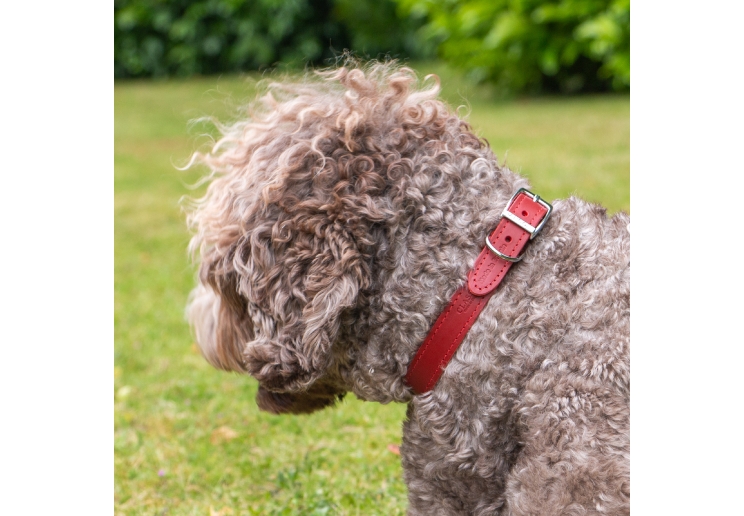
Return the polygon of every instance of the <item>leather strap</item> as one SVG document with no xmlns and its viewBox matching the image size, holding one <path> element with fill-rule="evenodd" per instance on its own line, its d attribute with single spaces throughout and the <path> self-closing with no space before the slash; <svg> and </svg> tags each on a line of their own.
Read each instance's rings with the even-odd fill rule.
<svg viewBox="0 0 744 516">
<path fill-rule="evenodd" d="M 434 324 L 409 366 L 405 380 L 417 395 L 432 390 L 467 333 L 514 262 L 502 258 L 485 246 L 468 275 L 467 283 L 457 290 Z M 517 258 L 530 239 L 530 232 L 503 215 L 495 230 L 487 238 L 496 250 L 511 258 Z M 507 210 L 533 228 L 537 228 L 550 212 L 550 205 L 526 191 L 520 191 L 512 200 L 508 206 Z"/>
</svg>

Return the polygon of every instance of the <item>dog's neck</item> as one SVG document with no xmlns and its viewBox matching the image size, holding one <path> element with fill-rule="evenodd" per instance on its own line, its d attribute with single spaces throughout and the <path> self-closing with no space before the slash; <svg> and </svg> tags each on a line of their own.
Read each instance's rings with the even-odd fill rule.
<svg viewBox="0 0 744 516">
<path fill-rule="evenodd" d="M 524 247 L 530 244 L 550 217 L 552 206 L 537 195 L 525 189 L 519 189 L 505 207 L 497 227 L 484 240 L 485 245 L 468 275 L 467 283 L 456 290 L 450 301 L 440 314 L 409 366 L 406 377 L 406 382 L 418 395 L 427 392 L 435 386 L 445 368 L 492 295 L 515 264 L 522 260 Z"/>
<path fill-rule="evenodd" d="M 472 238 L 472 245 L 462 245 L 455 239 L 448 245 L 429 250 L 431 256 L 415 274 L 405 276 L 397 269 L 389 271 L 378 291 L 368 298 L 369 307 L 359 312 L 370 315 L 366 319 L 353 315 L 348 328 L 363 328 L 362 334 L 349 331 L 349 340 L 358 342 L 350 346 L 351 362 L 343 373 L 346 385 L 361 399 L 386 403 L 391 401 L 406 402 L 411 400 L 412 392 L 404 380 L 408 366 L 436 319 L 455 291 L 465 283 L 467 274 L 481 249 L 485 235 L 495 227 L 500 212 L 506 203 L 507 197 L 496 209 L 497 213 L 483 217 L 482 229 L 484 237 Z M 469 332 L 442 378 L 446 382 L 457 381 L 457 376 L 464 363 L 499 360 L 511 353 L 507 348 L 517 341 L 529 341 L 529 345 L 548 347 L 558 342 L 555 336 L 541 340 L 527 337 L 531 327 L 524 325 L 525 310 L 550 314 L 550 301 L 532 293 L 546 288 L 554 278 L 567 274 L 575 276 L 577 282 L 586 281 L 581 271 L 598 270 L 593 261 L 602 260 L 607 271 L 616 268 L 620 271 L 628 264 L 614 263 L 608 248 L 599 246 L 597 234 L 611 232 L 627 232 L 627 215 L 607 220 L 603 208 L 572 198 L 555 202 L 553 215 L 540 234 L 525 251 L 524 259 L 510 271 Z M 398 252 L 399 259 L 405 260 L 417 243 L 413 241 Z M 510 366 L 517 370 L 527 371 L 533 366 L 515 363 Z M 360 368 L 353 364 L 366 364 Z"/>
<path fill-rule="evenodd" d="M 386 253 L 376 258 L 374 275 L 376 282 L 361 302 L 363 306 L 349 314 L 342 326 L 345 330 L 340 341 L 347 342 L 348 364 L 340 368 L 346 384 L 359 398 L 384 402 L 409 400 L 412 392 L 404 379 L 409 364 L 434 322 L 457 288 L 461 287 L 483 246 L 484 239 L 496 226 L 507 203 L 516 190 L 529 186 L 525 180 L 505 168 L 499 168 L 494 161 L 478 160 L 471 165 L 472 173 L 453 181 L 447 191 L 449 200 L 422 198 L 409 213 L 409 219 L 398 221 L 385 246 Z M 366 364 L 363 369 L 354 364 Z M 526 262 L 520 268 L 530 267 Z"/>
</svg>

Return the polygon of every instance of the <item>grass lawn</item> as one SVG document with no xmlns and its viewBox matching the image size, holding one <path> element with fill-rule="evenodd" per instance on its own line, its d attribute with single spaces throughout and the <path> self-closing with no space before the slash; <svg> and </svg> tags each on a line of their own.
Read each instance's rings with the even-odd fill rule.
<svg viewBox="0 0 744 516">
<path fill-rule="evenodd" d="M 230 119 L 236 106 L 254 95 L 253 82 L 239 77 L 213 77 L 184 81 L 115 83 L 115 513 L 164 515 L 315 514 L 404 514 L 407 503 L 399 457 L 387 449 L 389 444 L 399 444 L 405 406 L 364 403 L 349 396 L 336 408 L 305 416 L 274 416 L 257 411 L 254 400 L 257 383 L 250 378 L 213 370 L 199 355 L 183 316 L 184 306 L 195 275 L 185 252 L 189 237 L 179 205 L 181 196 L 201 194 L 186 187 L 197 180 L 200 171 L 180 172 L 173 166 L 184 164 L 191 152 L 207 141 L 204 126 L 187 127 L 189 120 L 205 115 Z M 536 192 L 549 200 L 574 194 L 605 205 L 612 212 L 629 209 L 629 96 L 605 96 L 563 99 L 536 99 L 501 102 L 488 101 L 488 90 L 470 87 L 464 80 L 436 65 L 420 65 L 418 71 L 441 73 L 444 97 L 453 105 L 465 104 L 475 130 L 489 141 L 500 160 L 529 178 Z"/>
</svg>

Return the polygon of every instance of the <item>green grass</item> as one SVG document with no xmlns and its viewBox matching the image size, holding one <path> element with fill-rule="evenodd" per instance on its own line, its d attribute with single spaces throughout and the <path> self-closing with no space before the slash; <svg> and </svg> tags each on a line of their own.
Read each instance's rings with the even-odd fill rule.
<svg viewBox="0 0 744 516">
<path fill-rule="evenodd" d="M 206 141 L 203 124 L 187 129 L 188 121 L 207 114 L 230 119 L 236 106 L 254 95 L 253 83 L 237 76 L 184 81 L 116 83 L 115 90 L 115 514 L 123 514 L 373 514 L 405 514 L 406 497 L 399 457 L 387 450 L 388 444 L 399 444 L 405 406 L 363 403 L 349 395 L 338 407 L 307 416 L 274 416 L 257 411 L 254 400 L 257 384 L 251 379 L 214 370 L 199 356 L 183 317 L 183 309 L 195 276 L 186 254 L 188 236 L 178 200 L 184 195 L 198 195 L 186 187 L 196 181 L 199 172 L 178 172 L 173 165 L 183 164 L 191 152 Z M 442 77 L 445 97 L 452 105 L 468 104 L 469 118 L 479 134 L 488 139 L 500 160 L 529 177 L 535 190 L 548 199 L 575 194 L 607 206 L 610 212 L 629 209 L 629 98 L 625 96 L 530 100 L 494 103 L 488 99 L 488 89 L 471 87 L 463 79 L 438 66 L 420 65 L 420 72 L 438 71 Z"/>
</svg>

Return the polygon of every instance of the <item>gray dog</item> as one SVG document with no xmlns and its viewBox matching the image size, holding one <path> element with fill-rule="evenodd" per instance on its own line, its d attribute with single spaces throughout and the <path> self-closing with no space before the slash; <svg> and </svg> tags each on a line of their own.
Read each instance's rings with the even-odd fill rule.
<svg viewBox="0 0 744 516">
<path fill-rule="evenodd" d="M 543 515 L 554 514 L 629 514 L 629 216 L 621 213 L 608 220 L 604 209 L 574 198 L 555 202 L 551 217 L 485 304 L 449 362 L 441 362 L 439 380 L 426 392 L 417 393 L 405 379 L 411 362 L 453 294 L 463 288 L 488 236 L 497 226 L 511 196 L 528 182 L 499 164 L 487 145 L 437 97 L 439 85 L 421 86 L 412 71 L 385 63 L 365 67 L 347 66 L 319 74 L 321 78 L 273 85 L 251 108 L 251 118 L 227 127 L 211 152 L 193 157 L 211 169 L 209 189 L 188 217 L 194 234 L 190 247 L 200 261 L 199 280 L 187 312 L 205 358 L 217 368 L 248 373 L 259 381 L 257 406 L 272 413 L 308 413 L 334 404 L 347 390 L 366 401 L 409 403 L 401 450 L 411 514 Z"/>
</svg>

